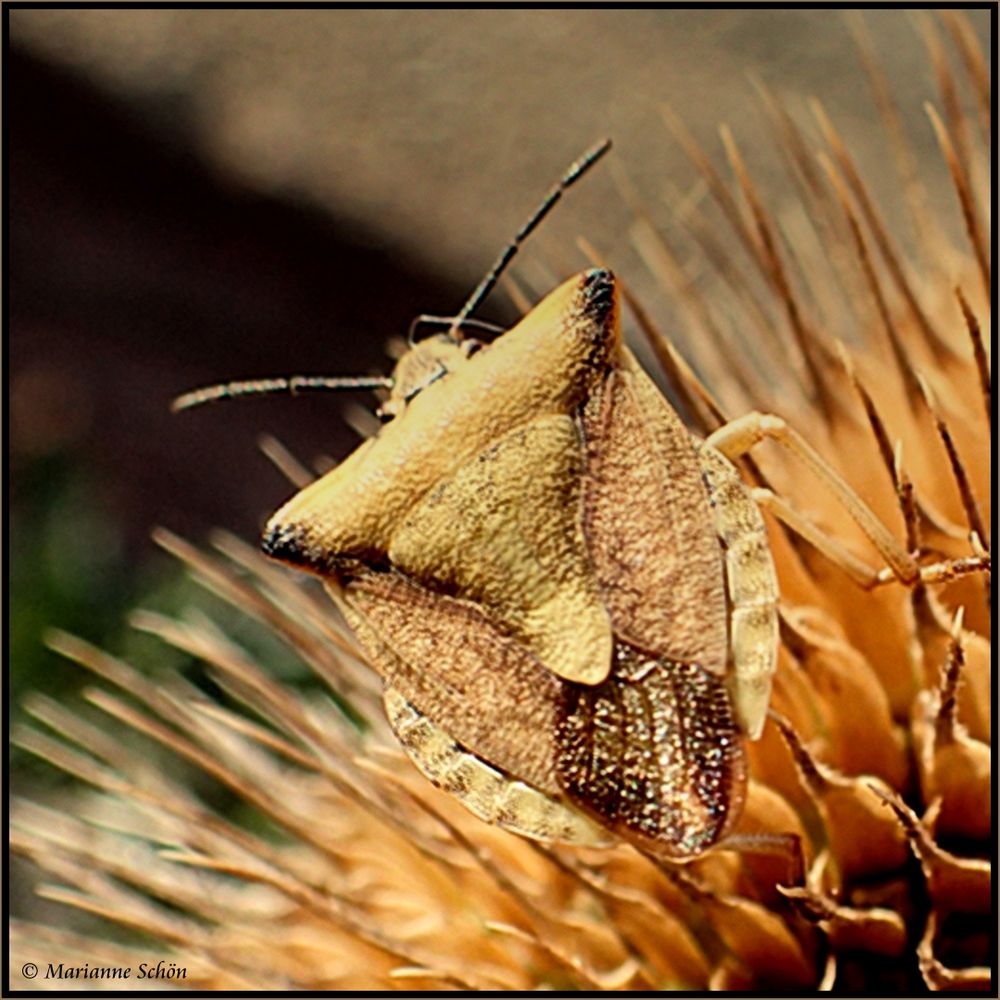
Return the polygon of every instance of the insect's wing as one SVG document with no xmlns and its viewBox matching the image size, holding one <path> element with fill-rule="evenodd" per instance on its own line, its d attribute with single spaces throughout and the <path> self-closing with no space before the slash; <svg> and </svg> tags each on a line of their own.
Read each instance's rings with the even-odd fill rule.
<svg viewBox="0 0 1000 1000">
<path fill-rule="evenodd" d="M 561 705 L 561 682 L 541 666 L 519 641 L 500 632 L 474 604 L 430 591 L 398 573 L 361 569 L 356 577 L 331 586 L 331 592 L 386 683 L 423 714 L 433 719 L 455 740 L 504 771 L 518 776 L 545 793 L 558 794 L 559 787 L 555 772 L 555 732 Z"/>
<path fill-rule="evenodd" d="M 612 670 L 606 681 L 596 686 L 566 685 L 557 741 L 559 782 L 568 796 L 610 828 L 655 853 L 670 857 L 690 857 L 724 837 L 741 810 L 746 780 L 743 745 L 726 688 L 727 631 L 724 565 L 696 450 L 688 431 L 629 353 L 623 350 L 603 381 L 583 403 L 580 420 L 586 444 L 582 511 L 587 547 L 616 638 Z"/>
<path fill-rule="evenodd" d="M 681 858 L 699 854 L 726 834 L 740 813 L 745 791 L 745 757 L 724 679 L 693 664 L 655 657 L 624 643 L 616 644 L 614 669 L 605 682 L 595 687 L 568 684 L 557 738 L 559 781 L 568 796 L 608 827 L 656 854 Z"/>
<path fill-rule="evenodd" d="M 727 631 L 723 563 L 700 466 L 689 432 L 627 351 L 621 351 L 621 364 L 612 369 L 600 388 L 589 397 L 582 410 L 587 462 L 583 483 L 583 519 L 589 554 L 616 635 L 640 648 L 674 660 L 695 664 L 720 675 L 726 668 Z"/>
</svg>

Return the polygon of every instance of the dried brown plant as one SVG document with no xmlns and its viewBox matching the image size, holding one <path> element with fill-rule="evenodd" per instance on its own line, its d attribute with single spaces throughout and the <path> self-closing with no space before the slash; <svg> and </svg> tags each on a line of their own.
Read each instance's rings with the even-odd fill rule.
<svg viewBox="0 0 1000 1000">
<path fill-rule="evenodd" d="M 221 532 L 208 554 L 162 531 L 156 537 L 206 587 L 274 632 L 334 694 L 320 699 L 286 687 L 199 611 L 179 620 L 137 612 L 134 625 L 203 660 L 225 698 L 211 699 L 179 676 L 151 677 L 70 636 L 55 636 L 53 646 L 100 678 L 85 697 L 108 717 L 99 729 L 73 708 L 38 695 L 26 706 L 37 723 L 16 733 L 18 743 L 80 780 L 89 790 L 49 805 L 20 801 L 15 806 L 11 846 L 48 874 L 40 894 L 140 933 L 141 946 L 115 936 L 22 923 L 12 925 L 12 967 L 60 959 L 96 967 L 173 961 L 187 978 L 160 984 L 198 989 L 721 989 L 844 990 L 989 989 L 991 982 L 991 780 L 990 491 L 992 424 L 987 171 L 991 124 L 987 66 L 964 20 L 950 12 L 926 29 L 942 109 L 926 108 L 954 185 L 955 205 L 930 205 L 887 86 L 859 27 L 859 42 L 877 97 L 909 227 L 890 229 L 835 126 L 817 103 L 808 128 L 763 86 L 760 95 L 800 200 L 798 208 L 776 217 L 746 168 L 735 133 L 722 130 L 732 183 L 672 112 L 666 122 L 699 171 L 709 198 L 665 236 L 637 214 L 634 243 L 688 321 L 687 341 L 671 342 L 626 290 L 626 302 L 693 429 L 706 432 L 750 408 L 778 412 L 816 444 L 926 564 L 963 559 L 973 571 L 945 583 L 865 590 L 774 522 L 769 525 L 780 580 L 782 644 L 770 718 L 761 741 L 750 745 L 751 791 L 737 832 L 796 837 L 804 862 L 798 873 L 788 854 L 715 849 L 686 866 L 658 863 L 627 846 L 597 852 L 538 845 L 482 824 L 425 781 L 400 752 L 382 717 L 378 684 L 322 593 Z M 861 554 L 866 542 L 828 495 L 766 448 L 744 471 L 789 497 Z M 136 733 L 158 743 L 230 791 L 257 819 L 218 811 L 192 780 L 178 779 L 137 748 Z M 695 258 L 717 271 L 710 298 L 690 276 Z M 946 216 L 953 208 L 965 229 L 964 244 L 949 242 Z"/>
</svg>

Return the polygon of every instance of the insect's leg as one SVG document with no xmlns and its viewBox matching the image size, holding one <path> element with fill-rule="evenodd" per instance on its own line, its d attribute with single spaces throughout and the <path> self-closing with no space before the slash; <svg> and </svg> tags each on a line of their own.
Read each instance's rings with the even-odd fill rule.
<svg viewBox="0 0 1000 1000">
<path fill-rule="evenodd" d="M 919 580 L 925 584 L 938 584 L 947 582 L 972 573 L 990 573 L 992 565 L 991 553 L 972 555 L 919 566 Z M 890 568 L 884 568 L 877 573 L 877 577 L 873 585 L 878 586 L 895 581 L 895 577 Z"/>
<path fill-rule="evenodd" d="M 756 503 L 821 552 L 825 557 L 843 570 L 861 587 L 869 590 L 880 582 L 880 570 L 871 566 L 853 553 L 842 543 L 830 535 L 809 518 L 791 506 L 788 501 L 768 489 L 756 488 L 751 491 Z"/>
<path fill-rule="evenodd" d="M 890 567 L 874 568 L 849 550 L 840 542 L 796 509 L 786 500 L 768 489 L 757 488 L 751 491 L 753 498 L 760 507 L 767 510 L 788 527 L 811 544 L 832 562 L 843 570 L 863 588 L 870 589 L 892 582 L 897 578 Z M 969 573 L 991 570 L 991 557 L 987 552 L 919 566 L 919 580 L 925 584 L 941 584 Z"/>
<path fill-rule="evenodd" d="M 739 458 L 765 439 L 773 439 L 798 457 L 831 491 L 880 553 L 896 579 L 907 584 L 914 584 L 922 575 L 915 559 L 892 534 L 886 526 L 843 478 L 802 436 L 776 415 L 752 412 L 728 423 L 711 434 L 704 442 L 731 459 Z M 846 550 L 837 543 L 826 543 L 817 546 L 856 578 L 858 573 L 866 574 L 863 586 L 873 586 L 882 580 L 880 574 L 870 570 L 854 557 L 849 557 L 850 569 L 841 559 Z M 815 544 L 822 531 L 811 525 L 808 534 L 798 532 Z M 807 522 L 801 515 L 794 514 L 795 523 L 782 519 L 796 531 Z"/>
<path fill-rule="evenodd" d="M 801 841 L 799 835 L 792 833 L 737 833 L 725 838 L 716 845 L 719 849 L 736 851 L 742 854 L 752 854 L 776 857 L 788 860 L 788 869 L 784 884 L 788 886 L 802 886 L 805 880 L 805 860 Z"/>
</svg>

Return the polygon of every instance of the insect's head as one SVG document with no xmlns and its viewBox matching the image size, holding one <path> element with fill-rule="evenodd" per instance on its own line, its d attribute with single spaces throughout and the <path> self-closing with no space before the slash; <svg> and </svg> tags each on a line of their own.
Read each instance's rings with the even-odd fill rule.
<svg viewBox="0 0 1000 1000">
<path fill-rule="evenodd" d="M 377 414 L 384 423 L 399 416 L 409 402 L 430 385 L 444 378 L 466 362 L 470 355 L 483 346 L 479 340 L 457 340 L 446 332 L 423 339 L 412 345 L 398 361 L 391 376 L 392 385 L 387 400 L 379 407 Z"/>
</svg>

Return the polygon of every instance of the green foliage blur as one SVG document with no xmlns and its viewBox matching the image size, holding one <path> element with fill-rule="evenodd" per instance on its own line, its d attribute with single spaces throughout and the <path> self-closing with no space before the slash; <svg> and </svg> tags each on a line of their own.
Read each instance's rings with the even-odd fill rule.
<svg viewBox="0 0 1000 1000">
<path fill-rule="evenodd" d="M 139 607 L 182 619 L 193 614 L 208 616 L 231 640 L 249 652 L 271 675 L 303 690 L 319 686 L 313 674 L 274 634 L 196 584 L 172 558 L 148 544 L 138 558 L 131 550 L 95 475 L 72 451 L 63 450 L 37 458 L 18 470 L 16 494 L 9 521 L 8 640 L 9 666 L 8 709 L 15 737 L 17 724 L 31 721 L 24 705 L 38 694 L 70 707 L 103 728 L 112 725 L 118 734 L 123 729 L 85 702 L 86 686 L 106 684 L 82 667 L 64 658 L 46 646 L 46 636 L 53 628 L 76 635 L 154 678 L 179 674 L 215 697 L 225 699 L 199 661 L 130 626 L 130 613 Z M 31 793 L 68 779 L 15 744 L 11 746 L 10 775 L 13 788 Z M 173 770 L 181 765 L 175 760 L 165 765 Z"/>
<path fill-rule="evenodd" d="M 45 631 L 57 626 L 99 644 L 108 643 L 117 632 L 125 610 L 137 592 L 136 582 L 126 570 L 122 539 L 107 510 L 102 507 L 94 482 L 72 455 L 64 452 L 44 455 L 19 470 L 9 532 L 9 679 L 12 710 L 17 714 L 22 696 L 32 687 L 57 698 L 81 684 L 80 672 L 44 646 Z"/>
</svg>

